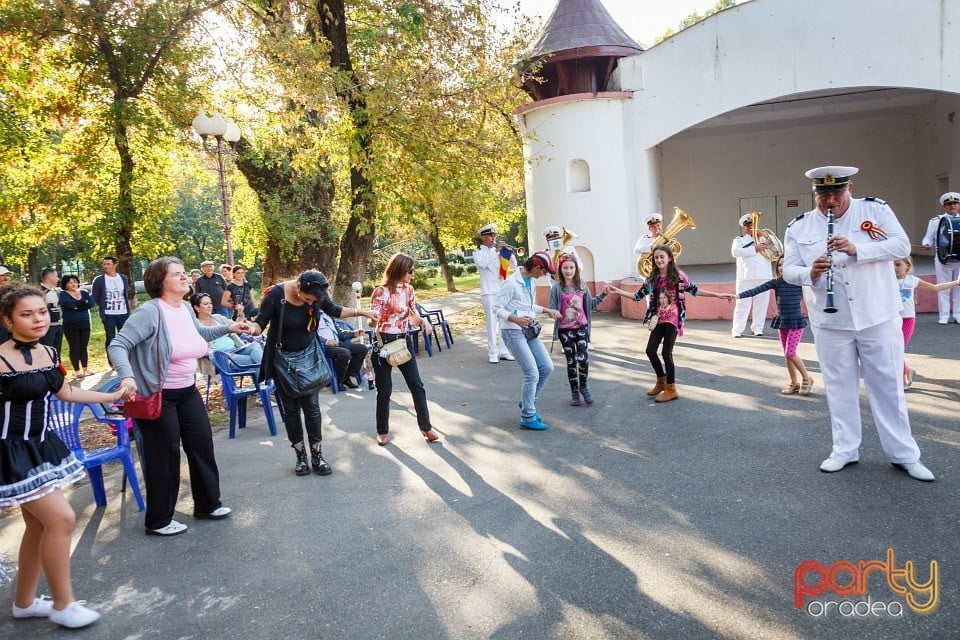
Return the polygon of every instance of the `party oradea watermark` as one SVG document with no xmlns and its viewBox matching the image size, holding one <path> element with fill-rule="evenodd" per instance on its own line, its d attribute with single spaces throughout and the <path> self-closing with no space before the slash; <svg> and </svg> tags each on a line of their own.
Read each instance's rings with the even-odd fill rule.
<svg viewBox="0 0 960 640">
<path fill-rule="evenodd" d="M 827 565 L 818 560 L 805 560 L 797 565 L 793 578 L 794 606 L 817 618 L 902 618 L 910 613 L 928 615 L 936 610 L 940 599 L 939 566 L 936 560 L 931 560 L 928 566 L 919 565 L 912 560 L 906 560 L 899 566 L 894 550 L 888 547 L 884 559 L 870 559 L 855 561 L 840 559 Z"/>
</svg>

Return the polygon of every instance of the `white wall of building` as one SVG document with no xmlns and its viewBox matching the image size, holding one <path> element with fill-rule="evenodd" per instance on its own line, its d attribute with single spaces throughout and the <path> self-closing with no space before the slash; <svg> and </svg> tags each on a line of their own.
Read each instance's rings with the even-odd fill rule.
<svg viewBox="0 0 960 640">
<path fill-rule="evenodd" d="M 532 252 L 547 247 L 541 230 L 550 225 L 565 227 L 579 236 L 573 244 L 587 246 L 596 257 L 594 274 L 586 273 L 588 279 L 609 279 L 630 270 L 630 261 L 622 255 L 620 231 L 627 222 L 627 212 L 635 207 L 630 187 L 634 183 L 625 163 L 623 102 L 630 97 L 614 94 L 608 97 L 554 101 L 518 116 L 525 136 L 524 152 L 527 165 L 526 183 L 529 242 Z M 589 168 L 590 187 L 588 191 L 570 192 L 570 163 L 584 161 Z"/>
</svg>

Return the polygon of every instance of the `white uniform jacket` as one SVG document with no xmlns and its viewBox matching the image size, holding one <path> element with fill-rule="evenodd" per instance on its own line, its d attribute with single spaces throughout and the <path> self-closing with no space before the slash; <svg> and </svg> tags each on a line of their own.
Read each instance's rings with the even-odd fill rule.
<svg viewBox="0 0 960 640">
<path fill-rule="evenodd" d="M 935 250 L 937 248 L 938 232 L 941 218 L 951 214 L 943 213 L 942 214 L 932 217 L 928 223 L 928 226 L 926 232 L 921 241 L 922 245 L 931 247 Z"/>
<path fill-rule="evenodd" d="M 636 256 L 640 256 L 651 251 L 653 240 L 655 238 L 648 233 L 641 236 L 638 240 L 633 251 Z"/>
<path fill-rule="evenodd" d="M 834 252 L 834 290 L 837 313 L 825 314 L 827 275 L 821 275 L 815 283 L 811 281 L 810 268 L 816 258 L 826 253 L 827 217 L 816 209 L 796 217 L 787 228 L 785 237 L 783 273 L 785 281 L 804 287 L 804 296 L 811 324 L 815 327 L 859 331 L 899 317 L 902 303 L 892 261 L 910 254 L 910 241 L 891 208 L 882 199 L 851 199 L 850 208 L 835 223 L 834 235 L 849 239 L 857 248 L 857 256 L 849 256 L 845 253 Z M 864 227 L 878 229 L 872 236 Z"/>
<path fill-rule="evenodd" d="M 500 262 L 500 256 L 496 246 L 488 247 L 481 245 L 473 252 L 474 262 L 478 268 L 478 272 L 480 277 L 481 295 L 493 295 L 498 291 L 501 281 L 499 276 Z M 510 265 L 510 269 L 516 269 L 517 263 L 515 254 L 511 256 Z"/>
<path fill-rule="evenodd" d="M 737 265 L 736 280 L 738 284 L 747 281 L 765 281 L 772 278 L 771 262 L 758 253 L 752 235 L 745 234 L 737 237 L 732 242 L 731 255 L 737 259 Z"/>
</svg>

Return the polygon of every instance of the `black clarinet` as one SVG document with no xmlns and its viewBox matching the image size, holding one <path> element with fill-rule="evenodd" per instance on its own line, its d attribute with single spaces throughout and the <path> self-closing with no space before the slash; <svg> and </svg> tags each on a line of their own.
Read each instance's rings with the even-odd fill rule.
<svg viewBox="0 0 960 640">
<path fill-rule="evenodd" d="M 828 268 L 826 272 L 826 305 L 823 310 L 826 313 L 836 313 L 838 310 L 835 305 L 834 292 L 834 276 L 832 251 L 828 249 L 826 255 L 829 260 Z M 833 239 L 835 230 L 835 218 L 832 206 L 827 213 L 827 245 Z"/>
</svg>

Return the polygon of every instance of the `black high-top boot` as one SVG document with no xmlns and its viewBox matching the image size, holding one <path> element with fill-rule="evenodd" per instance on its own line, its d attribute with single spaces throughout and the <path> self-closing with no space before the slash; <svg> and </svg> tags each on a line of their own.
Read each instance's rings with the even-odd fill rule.
<svg viewBox="0 0 960 640">
<path fill-rule="evenodd" d="M 322 456 L 322 450 L 321 445 L 316 444 L 311 446 L 312 456 L 312 464 L 314 472 L 320 475 L 328 475 L 332 473 L 332 467 L 326 462 Z"/>
<path fill-rule="evenodd" d="M 308 475 L 310 472 L 308 462 L 306 449 L 301 444 L 301 448 L 294 447 L 297 457 L 297 461 L 295 467 L 295 474 L 298 476 Z"/>
</svg>

